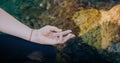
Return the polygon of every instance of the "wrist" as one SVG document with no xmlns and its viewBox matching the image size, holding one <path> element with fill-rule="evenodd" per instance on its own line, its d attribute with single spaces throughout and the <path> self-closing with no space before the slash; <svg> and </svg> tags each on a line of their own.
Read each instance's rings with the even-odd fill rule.
<svg viewBox="0 0 120 63">
<path fill-rule="evenodd" d="M 37 42 L 38 40 L 38 30 L 34 29 L 32 29 L 31 32 L 29 39 L 29 41 L 33 42 Z"/>
<path fill-rule="evenodd" d="M 29 39 L 29 41 L 31 41 L 34 29 L 31 29 Z"/>
</svg>

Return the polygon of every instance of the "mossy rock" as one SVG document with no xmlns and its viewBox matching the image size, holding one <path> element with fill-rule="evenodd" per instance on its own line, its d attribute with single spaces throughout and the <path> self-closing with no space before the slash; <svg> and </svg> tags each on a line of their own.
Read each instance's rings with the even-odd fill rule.
<svg viewBox="0 0 120 63">
<path fill-rule="evenodd" d="M 80 29 L 79 34 L 78 36 L 82 38 L 83 42 L 89 44 L 89 45 L 95 47 L 99 52 L 103 52 L 100 54 L 104 54 L 105 52 L 109 53 L 110 48 L 109 47 L 111 47 L 111 49 L 114 49 L 112 48 L 116 46 L 115 45 L 113 46 L 112 44 L 120 41 L 120 37 L 119 39 L 120 36 L 119 31 L 120 33 L 119 29 L 120 31 L 120 27 L 118 24 L 112 23 L 111 21 L 107 21 L 111 19 L 108 19 L 108 16 L 106 21 L 106 17 L 102 17 L 100 10 L 94 9 L 90 8 L 92 9 L 82 9 L 77 12 L 74 14 L 72 19 L 73 19 L 77 26 L 79 26 Z M 107 57 L 107 55 L 113 59 L 113 56 L 112 58 L 111 54 L 106 54 Z M 118 58 L 115 56 L 119 55 L 120 56 L 119 54 L 115 55 L 114 57 L 114 61 L 116 57 L 116 59 Z M 111 50 L 111 53 L 113 53 L 116 51 L 112 50 Z M 118 54 L 120 52 L 120 51 L 117 51 Z M 104 21 L 101 20 L 105 19 L 104 20 Z M 99 23 L 102 22 L 102 24 Z M 109 50 L 107 49 L 109 48 Z M 117 50 L 117 47 L 116 48 Z"/>
</svg>

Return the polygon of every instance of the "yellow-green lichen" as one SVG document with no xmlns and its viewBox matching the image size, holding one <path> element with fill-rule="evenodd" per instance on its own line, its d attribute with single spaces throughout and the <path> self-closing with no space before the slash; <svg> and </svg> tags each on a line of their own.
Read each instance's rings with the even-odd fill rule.
<svg viewBox="0 0 120 63">
<path fill-rule="evenodd" d="M 101 15 L 99 11 L 95 9 L 81 9 L 81 10 L 75 13 L 72 19 L 73 19 L 77 26 L 79 26 L 80 30 L 81 30 L 79 34 L 79 35 L 83 35 L 83 34 L 88 32 L 90 29 L 95 27 L 98 26 L 98 22 L 100 19 Z"/>
<path fill-rule="evenodd" d="M 114 17 L 110 17 L 111 15 L 110 16 L 109 11 L 103 12 L 105 11 L 94 9 L 81 9 L 81 10 L 75 13 L 72 18 L 76 25 L 79 26 L 80 30 L 79 32 L 79 36 L 82 37 L 83 41 L 88 44 L 97 48 L 98 49 L 105 49 L 111 45 L 111 43 L 115 41 L 116 39 L 115 37 L 116 35 L 119 36 L 119 25 L 111 22 L 110 20 L 112 20 L 110 19 Z M 120 40 L 119 38 L 118 40 Z"/>
</svg>

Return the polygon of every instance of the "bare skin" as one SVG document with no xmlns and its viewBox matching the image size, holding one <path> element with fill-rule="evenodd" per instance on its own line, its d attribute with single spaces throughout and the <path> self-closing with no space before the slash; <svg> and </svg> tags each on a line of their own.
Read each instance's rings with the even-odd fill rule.
<svg viewBox="0 0 120 63">
<path fill-rule="evenodd" d="M 1 8 L 0 11 L 0 31 L 14 36 L 27 40 L 33 42 L 41 44 L 52 45 L 58 44 L 62 44 L 66 42 L 68 40 L 76 36 L 70 32 L 73 32 L 70 30 L 63 31 L 60 29 L 54 26 L 47 25 L 43 27 L 40 29 L 35 29 L 32 34 L 31 40 L 29 40 L 31 31 L 32 29 L 23 24 L 17 20 L 9 14 L 3 10 Z"/>
</svg>

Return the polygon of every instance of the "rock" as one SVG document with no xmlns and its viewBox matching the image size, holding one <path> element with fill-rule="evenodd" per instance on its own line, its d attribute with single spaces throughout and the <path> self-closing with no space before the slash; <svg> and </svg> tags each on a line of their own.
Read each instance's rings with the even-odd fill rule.
<svg viewBox="0 0 120 63">
<path fill-rule="evenodd" d="M 99 10 L 91 8 L 93 9 L 82 9 L 74 14 L 72 19 L 73 19 L 77 26 L 79 26 L 80 30 L 79 33 L 79 37 L 81 37 L 84 43 L 85 43 L 96 48 L 98 48 L 96 49 L 100 52 L 103 52 L 99 54 L 106 54 L 104 55 L 109 57 L 109 60 L 114 58 L 115 59 L 111 61 L 116 61 L 116 59 L 118 59 L 117 55 L 118 55 L 120 59 L 120 55 L 119 54 L 113 55 L 112 55 L 116 50 L 117 49 L 118 50 L 119 48 L 120 47 L 116 47 L 116 45 L 112 45 L 112 44 L 120 41 L 120 36 L 119 31 L 120 33 L 119 29 L 120 30 L 119 22 L 120 10 L 120 5 L 117 5 L 115 6 L 111 9 L 107 11 Z M 112 53 L 110 54 L 109 55 L 109 50 Z M 119 44 L 117 44 L 117 46 L 119 46 Z M 107 54 L 104 53 L 106 52 Z M 113 49 L 114 47 L 115 49 Z M 116 52 L 118 53 L 120 52 Z"/>
</svg>

